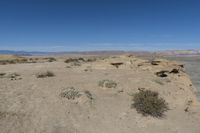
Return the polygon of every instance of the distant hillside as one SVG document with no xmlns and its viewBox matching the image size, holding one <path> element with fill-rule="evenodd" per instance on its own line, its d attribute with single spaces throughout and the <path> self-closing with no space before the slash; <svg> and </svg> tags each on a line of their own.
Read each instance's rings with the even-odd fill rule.
<svg viewBox="0 0 200 133">
<path fill-rule="evenodd" d="M 163 56 L 186 56 L 199 55 L 200 57 L 200 50 L 174 50 L 158 51 L 154 52 L 146 51 L 81 51 L 63 52 L 49 52 L 31 51 L 32 52 L 24 51 L 20 51 L 4 50 L 0 50 L 0 54 L 7 54 L 18 55 L 25 56 L 42 55 L 58 55 L 73 54 L 90 55 L 112 55 L 129 54 L 133 54 L 139 56 L 152 56 L 150 55 L 155 54 Z"/>
<path fill-rule="evenodd" d="M 5 54 L 18 55 L 28 56 L 35 55 L 45 55 L 51 53 L 49 52 L 40 52 L 34 51 L 36 52 L 21 51 L 17 51 L 7 50 L 0 50 L 0 54 Z"/>
<path fill-rule="evenodd" d="M 165 51 L 157 52 L 157 53 L 165 55 L 170 55 L 168 56 L 172 55 L 170 56 L 176 56 L 174 55 L 179 56 L 184 56 L 185 54 L 185 56 L 189 55 L 187 56 L 192 55 L 200 55 L 200 50 L 169 50 Z"/>
</svg>

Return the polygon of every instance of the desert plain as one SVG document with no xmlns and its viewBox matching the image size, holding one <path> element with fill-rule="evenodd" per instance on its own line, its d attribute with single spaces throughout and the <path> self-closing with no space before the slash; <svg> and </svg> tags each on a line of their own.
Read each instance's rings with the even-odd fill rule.
<svg viewBox="0 0 200 133">
<path fill-rule="evenodd" d="M 143 59 L 130 55 L 107 56 L 91 56 L 87 55 L 44 57 L 21 57 L 9 55 L 1 55 L 0 68 L 0 132 L 3 133 L 200 133 L 200 104 L 197 95 L 197 90 L 190 77 L 192 75 L 188 68 L 188 64 L 182 61 L 178 62 L 173 60 L 160 59 L 148 60 Z M 158 92 L 160 97 L 166 100 L 169 108 L 162 117 L 144 116 L 135 109 L 130 106 L 133 104 L 133 94 L 137 93 L 141 88 Z M 107 86 L 101 84 L 105 81 L 112 81 L 115 85 Z M 70 90 L 74 91 L 68 95 Z"/>
</svg>

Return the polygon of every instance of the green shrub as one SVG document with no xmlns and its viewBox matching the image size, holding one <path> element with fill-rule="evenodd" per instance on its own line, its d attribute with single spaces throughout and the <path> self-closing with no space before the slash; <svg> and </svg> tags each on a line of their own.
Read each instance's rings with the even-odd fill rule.
<svg viewBox="0 0 200 133">
<path fill-rule="evenodd" d="M 115 81 L 109 80 L 106 79 L 106 80 L 99 81 L 99 86 L 101 87 L 112 88 L 116 88 L 117 87 L 117 83 Z"/>
<path fill-rule="evenodd" d="M 145 116 L 149 115 L 155 117 L 162 117 L 164 112 L 168 110 L 168 106 L 164 99 L 159 97 L 159 94 L 156 92 L 149 90 L 139 89 L 139 93 L 137 93 L 133 95 L 133 99 L 134 103 L 133 102 L 132 107 L 134 107 L 137 111 L 139 113 L 143 114 Z"/>
<path fill-rule="evenodd" d="M 54 77 L 55 75 L 53 72 L 49 71 L 41 73 L 40 73 L 35 76 L 38 78 L 43 78 L 50 77 Z"/>
</svg>

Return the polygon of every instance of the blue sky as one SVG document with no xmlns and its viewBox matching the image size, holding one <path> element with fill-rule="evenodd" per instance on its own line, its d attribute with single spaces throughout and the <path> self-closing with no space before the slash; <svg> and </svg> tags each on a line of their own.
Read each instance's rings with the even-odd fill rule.
<svg viewBox="0 0 200 133">
<path fill-rule="evenodd" d="M 101 50 L 153 50 L 176 49 L 200 49 L 200 0 L 0 0 L 0 49 L 15 50 L 40 51 L 78 51 Z"/>
</svg>

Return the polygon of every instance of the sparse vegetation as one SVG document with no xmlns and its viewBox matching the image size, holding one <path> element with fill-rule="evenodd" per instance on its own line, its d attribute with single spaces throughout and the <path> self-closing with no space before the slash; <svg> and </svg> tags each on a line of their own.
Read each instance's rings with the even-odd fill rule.
<svg viewBox="0 0 200 133">
<path fill-rule="evenodd" d="M 79 57 L 81 58 L 70 58 L 65 60 L 65 63 L 79 63 L 80 64 L 84 62 L 84 63 L 88 62 L 92 62 L 96 61 L 96 58 L 83 58 Z"/>
<path fill-rule="evenodd" d="M 66 63 L 70 63 L 71 66 L 81 66 L 81 62 L 84 62 L 84 59 L 82 58 L 68 58 L 70 59 L 66 59 L 65 62 Z"/>
<path fill-rule="evenodd" d="M 43 78 L 50 77 L 54 77 L 55 75 L 53 72 L 49 71 L 41 73 L 40 73 L 35 76 L 38 78 Z"/>
<path fill-rule="evenodd" d="M 7 74 L 5 73 L 0 73 L 0 77 L 5 76 Z"/>
<path fill-rule="evenodd" d="M 73 62 L 72 61 L 71 66 L 81 66 L 81 63 L 79 62 Z"/>
<path fill-rule="evenodd" d="M 146 90 L 142 88 L 143 89 L 139 89 L 139 93 L 137 93 L 133 95 L 133 99 L 134 103 L 133 102 L 132 107 L 134 107 L 137 111 L 139 113 L 143 114 L 145 116 L 149 115 L 155 117 L 162 117 L 164 113 L 164 112 L 168 110 L 168 106 L 164 99 L 159 97 L 159 96 L 158 92 L 155 92 L 150 90 Z"/>
<path fill-rule="evenodd" d="M 117 87 L 117 83 L 115 81 L 109 80 L 106 79 L 106 80 L 99 81 L 98 85 L 101 87 L 112 88 L 116 88 Z"/>
<path fill-rule="evenodd" d="M 11 64 L 15 64 L 16 61 L 14 60 L 0 60 L 0 64 L 2 65 Z"/>
<path fill-rule="evenodd" d="M 51 62 L 56 61 L 56 58 L 52 57 L 40 58 L 27 58 L 19 56 L 13 55 L 14 56 L 9 55 L 7 56 L 2 59 L 0 59 L 0 65 L 14 64 L 27 63 L 35 63 L 40 62 L 38 63 L 47 62 Z"/>
<path fill-rule="evenodd" d="M 87 68 L 83 70 L 86 72 L 89 72 L 87 71 L 92 72 L 92 67 L 91 66 L 87 66 Z"/>
<path fill-rule="evenodd" d="M 17 73 L 12 73 L 8 74 L 4 73 L 0 73 L 0 78 L 7 78 L 11 80 L 21 80 L 23 78 L 20 77 L 21 75 Z"/>
<path fill-rule="evenodd" d="M 191 105 L 193 102 L 192 100 L 189 100 L 186 105 L 186 108 L 184 110 L 185 112 L 189 112 L 189 109 Z"/>
<path fill-rule="evenodd" d="M 17 73 L 12 73 L 6 76 L 8 77 L 6 78 L 10 78 L 10 80 L 21 80 L 23 78 L 19 77 L 21 75 Z"/>
<path fill-rule="evenodd" d="M 94 56 L 93 58 L 88 58 L 83 61 L 87 62 L 95 62 L 97 60 Z"/>
<path fill-rule="evenodd" d="M 91 92 L 87 90 L 85 91 L 84 92 L 89 99 L 92 100 L 94 99 L 91 93 L 89 93 Z"/>
<path fill-rule="evenodd" d="M 7 57 L 6 57 L 0 60 L 0 65 L 12 64 L 21 63 L 27 63 L 28 61 L 28 59 L 23 57 L 17 56 L 9 56 Z"/>
<path fill-rule="evenodd" d="M 66 68 L 71 68 L 71 66 L 66 66 Z"/>
<path fill-rule="evenodd" d="M 11 112 L 5 111 L 0 111 L 0 120 L 7 117 L 22 117 L 25 115 L 22 113 Z"/>
<path fill-rule="evenodd" d="M 70 59 L 66 59 L 65 62 L 66 63 L 79 62 L 83 62 L 85 60 L 82 58 L 68 58 Z"/>
<path fill-rule="evenodd" d="M 75 98 L 79 98 L 82 94 L 78 91 L 79 89 L 73 87 L 69 87 L 65 89 L 60 93 L 60 96 L 63 98 L 67 98 L 69 100 L 74 100 Z"/>
<path fill-rule="evenodd" d="M 48 60 L 48 62 L 52 62 L 56 61 L 56 58 L 52 57 L 47 58 Z"/>
</svg>

